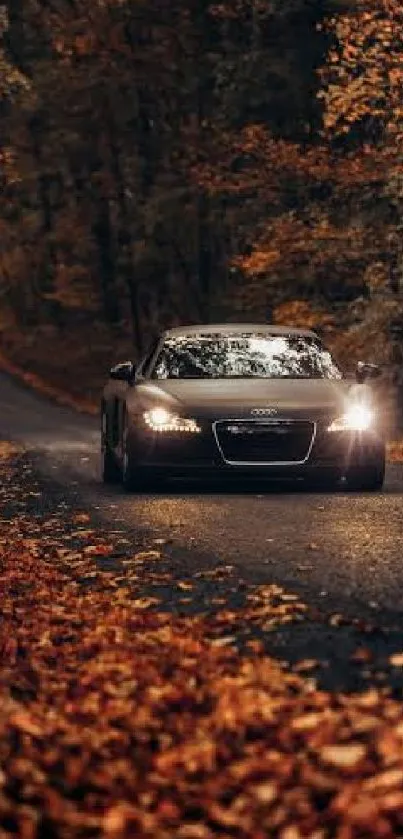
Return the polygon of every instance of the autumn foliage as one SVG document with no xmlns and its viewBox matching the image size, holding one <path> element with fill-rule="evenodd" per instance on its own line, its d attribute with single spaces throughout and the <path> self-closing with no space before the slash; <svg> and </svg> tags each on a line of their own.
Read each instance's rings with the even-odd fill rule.
<svg viewBox="0 0 403 839">
<path fill-rule="evenodd" d="M 357 839 L 394 839 L 403 826 L 403 705 L 383 687 L 373 687 L 351 695 L 318 689 L 314 678 L 315 660 L 298 661 L 293 668 L 264 655 L 262 641 L 250 639 L 241 655 L 236 636 L 260 627 L 268 636 L 277 627 L 302 623 L 308 610 L 298 597 L 274 585 L 251 587 L 245 606 L 232 611 L 220 604 L 209 614 L 188 616 L 161 610 L 158 597 L 145 593 L 144 588 L 162 580 L 177 588 L 185 605 L 196 580 L 178 580 L 163 572 L 161 550 L 131 550 L 128 542 L 118 573 L 104 568 L 118 547 L 92 523 L 88 514 L 71 506 L 65 495 L 41 508 L 42 485 L 34 477 L 30 461 L 9 446 L 0 446 L 3 514 L 0 524 L 0 830 L 6 835 L 33 839 L 105 836 L 109 839 L 233 839 L 264 839 L 271 834 L 283 839 Z M 372 651 L 361 645 L 354 653 L 354 667 L 368 667 Z M 371 637 L 372 628 L 357 620 L 351 624 L 356 637 Z M 219 564 L 205 573 L 218 582 L 229 570 Z M 401 670 L 403 658 L 400 649 L 390 656 L 391 667 Z M 343 625 L 342 615 L 333 615 L 326 627 Z"/>
<path fill-rule="evenodd" d="M 297 300 L 333 319 L 355 355 L 366 345 L 371 356 L 376 333 L 379 358 L 401 368 L 402 196 L 402 9 L 398 0 L 314 3 L 303 0 L 204 3 L 94 2 L 38 4 L 30 0 L 23 4 L 8 2 L 8 19 L 3 14 L 1 173 L 2 180 L 0 290 L 4 302 L 3 339 L 15 353 L 15 320 L 20 330 L 74 343 L 91 326 L 95 347 L 106 346 L 109 359 L 118 334 L 139 353 L 157 329 L 178 322 L 240 317 L 270 320 L 276 307 Z"/>
<path fill-rule="evenodd" d="M 327 63 L 322 72 L 324 89 L 321 93 L 326 106 L 324 123 L 327 129 L 345 134 L 354 128 L 370 141 L 390 138 L 396 145 L 396 152 L 403 141 L 403 109 L 401 92 L 403 80 L 402 57 L 402 44 L 403 10 L 401 4 L 395 0 L 358 0 L 349 10 L 326 21 L 325 26 L 335 36 L 329 53 Z"/>
</svg>

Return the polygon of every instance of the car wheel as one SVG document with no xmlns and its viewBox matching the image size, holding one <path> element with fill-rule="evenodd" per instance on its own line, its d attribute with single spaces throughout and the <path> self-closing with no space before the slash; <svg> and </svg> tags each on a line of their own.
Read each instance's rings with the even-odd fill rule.
<svg viewBox="0 0 403 839">
<path fill-rule="evenodd" d="M 107 419 L 105 414 L 103 412 L 102 417 L 101 440 L 101 477 L 104 484 L 115 484 L 119 482 L 121 477 L 119 468 L 113 453 L 108 445 L 107 438 Z"/>
<path fill-rule="evenodd" d="M 122 456 L 121 479 L 124 488 L 126 492 L 153 490 L 153 483 L 150 477 L 144 471 L 138 468 L 133 455 L 130 439 L 130 433 L 126 415 L 123 423 L 121 444 Z"/>
<path fill-rule="evenodd" d="M 383 487 L 385 475 L 385 461 L 383 460 L 376 465 L 369 467 L 364 467 L 353 469 L 346 475 L 347 489 L 352 491 L 373 492 L 380 491 Z"/>
<path fill-rule="evenodd" d="M 121 478 L 124 489 L 129 492 L 135 489 L 137 484 L 135 465 L 133 461 L 133 457 L 130 445 L 128 419 L 125 413 L 122 430 L 121 449 L 122 454 L 121 467 Z"/>
</svg>

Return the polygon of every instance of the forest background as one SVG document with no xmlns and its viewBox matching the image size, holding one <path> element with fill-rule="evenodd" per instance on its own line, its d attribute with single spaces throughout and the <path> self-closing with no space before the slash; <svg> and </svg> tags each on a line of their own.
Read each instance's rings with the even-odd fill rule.
<svg viewBox="0 0 403 839">
<path fill-rule="evenodd" d="M 0 350 L 10 360 L 75 394 L 96 399 L 110 364 L 142 353 L 158 329 L 186 322 L 242 319 L 306 325 L 318 329 L 343 366 L 351 367 L 359 359 L 385 364 L 385 381 L 394 386 L 401 415 L 403 401 L 403 8 L 398 0 L 222 0 L 9 0 L 0 9 Z"/>
</svg>

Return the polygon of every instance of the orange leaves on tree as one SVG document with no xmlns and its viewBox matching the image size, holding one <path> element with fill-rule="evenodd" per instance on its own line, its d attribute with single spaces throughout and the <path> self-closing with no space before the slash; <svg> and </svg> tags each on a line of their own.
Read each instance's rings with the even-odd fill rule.
<svg viewBox="0 0 403 839">
<path fill-rule="evenodd" d="M 367 118 L 373 126 L 377 120 L 383 125 L 385 130 L 399 142 L 403 141 L 402 110 L 403 61 L 403 8 L 399 0 L 372 0 L 372 2 L 359 2 L 352 5 L 351 11 L 331 18 L 326 27 L 337 43 L 329 52 L 328 61 L 321 74 L 324 87 L 320 94 L 325 103 L 325 126 L 329 132 L 347 133 L 352 125 Z"/>
<path fill-rule="evenodd" d="M 334 330 L 335 326 L 335 319 L 330 313 L 316 309 L 306 301 L 300 300 L 295 300 L 281 304 L 275 308 L 273 319 L 275 323 L 292 325 L 297 326 L 304 326 L 310 329 L 319 329 L 322 331 L 330 332 Z M 316 547 L 312 542 L 310 548 L 314 550 Z"/>
</svg>

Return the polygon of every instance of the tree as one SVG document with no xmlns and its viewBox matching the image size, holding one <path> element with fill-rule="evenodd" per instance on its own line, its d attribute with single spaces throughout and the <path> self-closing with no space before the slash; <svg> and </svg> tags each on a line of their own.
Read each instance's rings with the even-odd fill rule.
<svg viewBox="0 0 403 839">
<path fill-rule="evenodd" d="M 67 334 L 99 322 L 113 335 L 130 333 L 139 353 L 153 332 L 173 322 L 238 316 L 241 311 L 266 319 L 276 306 L 299 298 L 319 307 L 338 308 L 372 292 L 371 265 L 382 262 L 392 275 L 396 257 L 389 255 L 399 212 L 395 170 L 397 135 L 387 127 L 398 107 L 394 92 L 383 129 L 369 132 L 371 66 L 361 99 L 356 90 L 353 57 L 360 61 L 356 15 L 368 13 L 313 0 L 225 0 L 221 2 L 151 0 L 57 0 L 9 0 L 9 26 L 5 39 L 8 65 L 25 81 L 26 89 L 9 96 L 1 128 L 9 175 L 0 214 L 2 230 L 1 291 L 24 323 L 55 324 Z M 323 110 L 327 133 L 321 135 Z M 325 98 L 316 97 L 321 84 Z"/>
<path fill-rule="evenodd" d="M 341 15 L 328 19 L 327 29 L 333 43 L 322 76 L 324 88 L 322 94 L 325 107 L 325 129 L 330 142 L 337 149 L 356 148 L 358 152 L 378 162 L 380 181 L 372 200 L 377 208 L 388 207 L 389 227 L 384 245 L 368 266 L 369 288 L 368 300 L 361 310 L 361 332 L 369 336 L 376 334 L 383 337 L 384 359 L 393 362 L 395 380 L 399 389 L 400 415 L 403 416 L 403 201 L 403 106 L 402 97 L 403 75 L 403 8 L 399 0 L 359 0 Z M 382 226 L 384 219 L 378 210 L 378 227 Z"/>
</svg>

